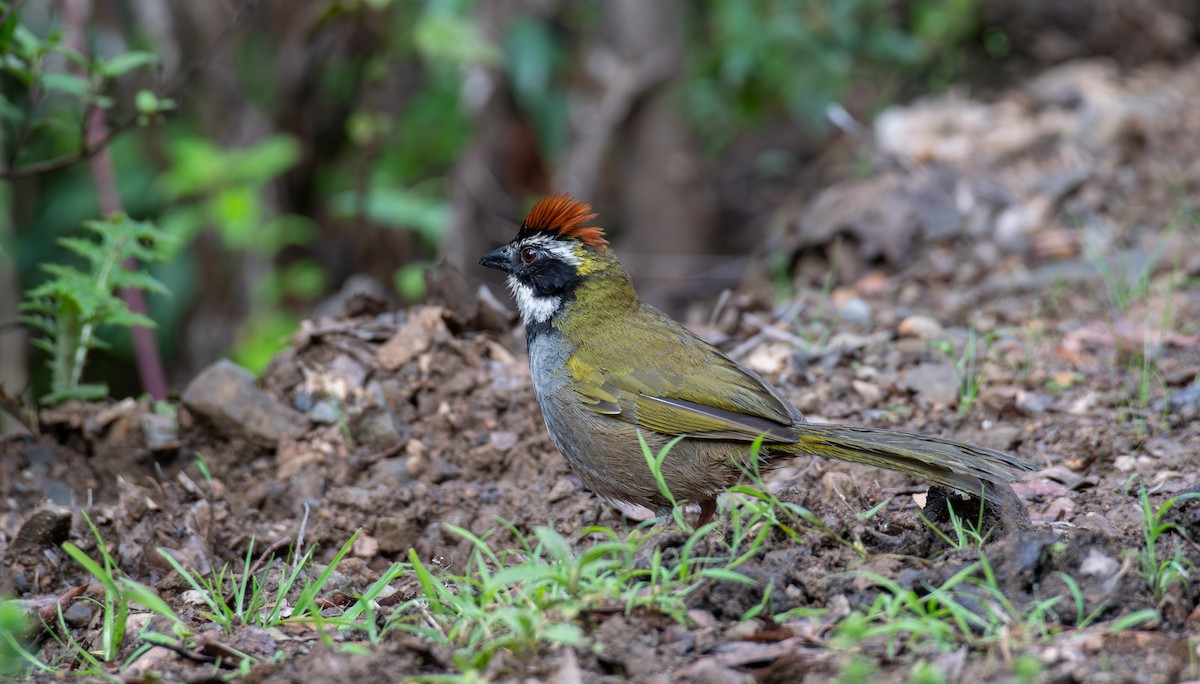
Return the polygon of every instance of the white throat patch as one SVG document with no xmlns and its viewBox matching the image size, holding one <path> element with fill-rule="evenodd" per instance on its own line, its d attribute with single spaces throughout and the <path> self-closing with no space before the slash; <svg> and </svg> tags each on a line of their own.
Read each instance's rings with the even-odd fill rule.
<svg viewBox="0 0 1200 684">
<path fill-rule="evenodd" d="M 535 294 L 533 288 L 521 282 L 514 276 L 508 276 L 507 285 L 515 300 L 519 311 L 526 326 L 535 323 L 543 323 L 548 320 L 558 311 L 562 304 L 562 298 L 558 296 L 539 296 Z"/>
</svg>

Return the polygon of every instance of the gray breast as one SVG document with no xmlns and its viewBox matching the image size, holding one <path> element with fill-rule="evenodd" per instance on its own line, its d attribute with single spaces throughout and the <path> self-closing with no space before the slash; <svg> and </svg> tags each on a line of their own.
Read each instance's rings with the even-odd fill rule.
<svg viewBox="0 0 1200 684">
<path fill-rule="evenodd" d="M 572 346 L 557 330 L 542 330 L 529 340 L 528 351 L 534 389 L 549 434 L 555 445 L 568 461 L 574 470 L 590 488 L 605 495 L 607 488 L 601 475 L 592 465 L 601 454 L 590 453 L 589 449 L 600 448 L 605 440 L 598 440 L 596 435 L 591 433 L 599 421 L 609 418 L 596 415 L 583 407 L 571 385 L 567 362 L 573 350 Z"/>
</svg>

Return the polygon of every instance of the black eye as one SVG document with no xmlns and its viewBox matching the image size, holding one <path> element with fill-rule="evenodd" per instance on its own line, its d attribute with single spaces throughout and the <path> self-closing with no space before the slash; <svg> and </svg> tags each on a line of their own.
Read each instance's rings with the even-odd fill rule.
<svg viewBox="0 0 1200 684">
<path fill-rule="evenodd" d="M 526 264 L 530 264 L 536 260 L 540 255 L 538 249 L 527 247 L 521 250 L 521 259 Z"/>
</svg>

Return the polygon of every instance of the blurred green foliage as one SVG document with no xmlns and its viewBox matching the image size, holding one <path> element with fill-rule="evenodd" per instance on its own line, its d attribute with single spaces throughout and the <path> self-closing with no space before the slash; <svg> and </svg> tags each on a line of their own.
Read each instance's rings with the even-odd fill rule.
<svg viewBox="0 0 1200 684">
<path fill-rule="evenodd" d="M 976 31 L 977 0 L 913 0 L 905 16 L 891 0 L 838 0 L 830 3 L 807 0 L 752 0 L 748 2 L 707 1 L 693 22 L 688 48 L 688 74 L 683 88 L 686 111 L 711 152 L 719 152 L 739 135 L 767 121 L 787 118 L 818 128 L 823 126 L 828 106 L 841 98 L 858 80 L 873 75 L 895 80 L 922 78 L 932 87 L 944 86 L 958 68 L 966 40 Z M 878 103 L 886 103 L 889 92 L 878 92 Z"/>
<path fill-rule="evenodd" d="M 164 90 L 156 56 L 144 48 L 157 28 L 113 20 L 88 26 L 95 57 L 85 58 L 65 46 L 57 15 L 43 7 L 0 1 L 0 118 L 7 167 L 18 174 L 33 169 L 12 209 L 16 234 L 3 248 L 17 260 L 23 288 L 36 290 L 47 277 L 40 264 L 68 260 L 59 242 L 101 213 L 82 151 L 82 119 L 91 108 L 101 108 L 114 129 L 142 128 L 109 141 L 122 200 L 129 215 L 155 223 L 183 246 L 170 261 L 149 270 L 175 297 L 149 299 L 165 356 L 175 353 L 199 300 L 235 286 L 242 299 L 227 314 L 239 318 L 229 355 L 253 370 L 261 369 L 317 301 L 331 293 L 372 248 L 347 248 L 345 241 L 393 246 L 391 230 L 403 232 L 403 257 L 382 275 L 403 302 L 423 296 L 425 274 L 442 245 L 450 219 L 450 178 L 475 129 L 468 102 L 500 86 L 533 135 L 538 155 L 552 165 L 569 153 L 571 124 L 582 93 L 595 94 L 587 62 L 606 39 L 607 8 L 602 4 L 531 5 L 479 20 L 496 9 L 475 0 L 320 0 L 312 13 L 286 27 L 265 23 L 230 26 L 226 52 L 233 58 L 200 65 L 209 78 L 192 73 L 172 93 Z M 880 105 L 903 83 L 944 86 L 962 66 L 964 49 L 979 33 L 977 0 L 837 0 L 752 0 L 745 2 L 707 1 L 683 4 L 684 68 L 674 83 L 682 116 L 715 159 L 734 142 L 784 126 L 822 127 L 827 106 L 868 83 Z M 226 128 L 244 122 L 219 109 L 232 102 L 252 113 L 252 134 Z M 280 76 L 293 64 L 304 64 L 302 88 Z M 282 21 L 265 2 L 253 21 Z M 128 342 L 120 335 L 110 339 L 117 356 L 128 356 Z M 983 32 L 988 52 L 1003 51 L 1002 39 Z M 228 276 L 228 283 L 201 282 L 215 271 Z M 288 43 L 288 31 L 300 30 L 306 40 Z M 306 63 L 306 50 L 321 51 Z M 200 54 L 212 46 L 190 46 Z"/>
<path fill-rule="evenodd" d="M 127 259 L 149 262 L 166 260 L 171 252 L 173 241 L 150 223 L 132 221 L 123 215 L 115 215 L 104 221 L 90 221 L 83 224 L 97 239 L 68 237 L 59 239 L 60 245 L 85 262 L 85 270 L 61 263 L 46 263 L 41 266 L 50 279 L 26 293 L 27 300 L 22 303 L 23 320 L 41 334 L 33 343 L 50 354 L 49 365 L 52 372 L 52 386 L 43 401 L 54 403 L 77 398 L 94 400 L 108 395 L 107 385 L 82 383 L 82 374 L 90 351 L 108 346 L 96 333 L 103 326 L 126 327 L 138 326 L 155 327 L 153 319 L 131 311 L 117 292 L 122 289 L 136 289 L 167 295 L 166 287 L 147 273 L 123 268 Z"/>
</svg>

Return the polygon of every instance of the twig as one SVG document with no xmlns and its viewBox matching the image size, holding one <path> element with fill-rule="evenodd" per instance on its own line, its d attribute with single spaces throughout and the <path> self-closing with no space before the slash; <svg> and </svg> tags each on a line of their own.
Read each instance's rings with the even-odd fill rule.
<svg viewBox="0 0 1200 684">
<path fill-rule="evenodd" d="M 628 62 L 618 62 L 608 67 L 602 93 L 599 100 L 576 129 L 580 137 L 573 147 L 557 181 L 557 186 L 578 196 L 587 196 L 592 194 L 603 154 L 615 131 L 624 120 L 642 95 L 671 77 L 678 65 L 671 49 L 661 48 L 632 64 Z"/>
<path fill-rule="evenodd" d="M 304 514 L 296 538 L 296 547 L 293 555 L 294 565 L 293 570 L 298 569 L 303 555 L 304 538 L 310 513 L 310 506 L 308 502 L 304 502 Z"/>
<path fill-rule="evenodd" d="M 17 167 L 12 165 L 0 173 L 0 179 L 12 180 L 45 174 L 72 166 L 84 160 L 89 160 L 104 150 L 116 137 L 137 125 L 139 121 L 139 115 L 134 114 L 116 124 L 108 124 L 107 120 L 105 135 L 92 139 L 83 135 L 79 151 Z M 186 68 L 179 71 L 164 87 L 155 89 L 155 94 L 160 98 L 180 99 L 179 94 L 195 75 L 209 66 L 219 50 L 248 14 L 257 9 L 258 0 L 246 0 L 235 8 L 232 18 L 221 32 L 199 57 L 193 60 Z M 14 146 L 14 160 L 22 147 L 20 143 L 22 136 L 18 135 L 18 144 Z M 19 0 L 10 6 L 5 18 L 23 1 Z"/>
</svg>

